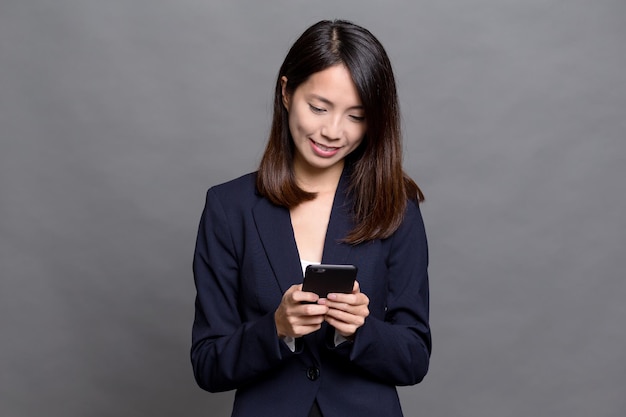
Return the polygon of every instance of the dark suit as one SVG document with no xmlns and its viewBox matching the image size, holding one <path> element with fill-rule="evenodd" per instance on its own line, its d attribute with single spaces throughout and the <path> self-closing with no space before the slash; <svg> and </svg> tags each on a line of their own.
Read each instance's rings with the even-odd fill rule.
<svg viewBox="0 0 626 417">
<path fill-rule="evenodd" d="M 288 210 L 274 205 L 256 192 L 254 173 L 209 189 L 200 224 L 194 260 L 194 273 L 197 292 L 191 356 L 195 378 L 202 388 L 212 392 L 237 389 L 232 416 L 277 417 L 306 417 L 316 398 L 324 417 L 347 416 L 402 416 L 395 386 L 417 384 L 427 372 L 431 346 L 428 311 L 427 245 L 421 216 L 417 203 L 409 202 L 403 224 L 390 238 L 353 246 L 339 242 L 353 226 L 348 213 L 349 202 L 346 197 L 347 174 L 343 173 L 333 205 L 323 252 L 323 263 L 357 265 L 360 288 L 370 299 L 370 314 L 352 342 L 346 342 L 335 347 L 332 340 L 334 329 L 326 324 L 319 331 L 299 339 L 294 353 L 277 337 L 274 314 L 283 294 L 291 285 L 302 283 L 302 271 Z"/>
</svg>

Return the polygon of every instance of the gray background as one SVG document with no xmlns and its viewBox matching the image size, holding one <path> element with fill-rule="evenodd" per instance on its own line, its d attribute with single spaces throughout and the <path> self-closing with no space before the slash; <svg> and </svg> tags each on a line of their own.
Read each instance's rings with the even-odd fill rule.
<svg viewBox="0 0 626 417">
<path fill-rule="evenodd" d="M 195 386 L 188 357 L 193 306 L 191 259 L 198 221 L 207 187 L 256 169 L 269 126 L 272 90 L 276 72 L 289 46 L 307 26 L 322 18 L 348 18 L 369 28 L 389 50 L 398 80 L 405 129 L 406 169 L 427 193 L 423 208 L 431 249 L 432 320 L 434 348 L 430 373 L 421 385 L 400 389 L 407 416 L 623 416 L 626 412 L 626 287 L 623 264 L 626 251 L 626 4 L 624 0 L 466 0 L 361 2 L 145 0 L 0 0 L 0 415 L 4 417 L 45 416 L 228 416 L 233 394 L 207 394 Z"/>
</svg>

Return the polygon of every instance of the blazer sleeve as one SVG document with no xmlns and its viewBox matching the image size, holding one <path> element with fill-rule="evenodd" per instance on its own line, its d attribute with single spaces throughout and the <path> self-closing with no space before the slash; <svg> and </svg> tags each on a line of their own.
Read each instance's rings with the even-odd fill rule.
<svg viewBox="0 0 626 417">
<path fill-rule="evenodd" d="M 386 295 L 386 309 L 384 318 L 368 316 L 363 326 L 357 330 L 353 344 L 345 343 L 335 347 L 334 352 L 379 379 L 393 385 L 411 385 L 421 382 L 428 370 L 431 348 L 431 339 L 429 323 L 428 251 L 425 230 L 420 212 L 416 203 L 410 202 L 403 223 L 390 239 L 387 274 L 388 291 Z"/>
<path fill-rule="evenodd" d="M 229 219 L 216 192 L 212 189 L 207 192 L 206 204 L 200 221 L 193 263 L 194 280 L 196 288 L 195 315 L 192 331 L 191 359 L 195 378 L 200 387 L 211 392 L 216 392 L 235 389 L 260 377 L 288 356 L 293 354 L 279 339 L 276 331 L 273 312 L 244 322 L 240 316 L 239 303 L 241 279 L 239 261 Z"/>
</svg>

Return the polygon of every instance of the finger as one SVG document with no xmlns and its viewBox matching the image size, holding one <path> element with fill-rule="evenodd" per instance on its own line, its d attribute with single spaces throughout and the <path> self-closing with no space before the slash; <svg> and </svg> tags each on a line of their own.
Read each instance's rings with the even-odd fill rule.
<svg viewBox="0 0 626 417">
<path fill-rule="evenodd" d="M 294 316 L 287 316 L 279 329 L 277 324 L 277 328 L 280 337 L 287 335 L 294 337 L 299 337 L 314 332 L 320 328 L 325 318 L 325 315 L 307 316 L 302 316 L 296 315 Z"/>
<path fill-rule="evenodd" d="M 321 323 L 319 324 L 301 326 L 297 326 L 293 328 L 292 332 L 292 336 L 296 338 L 301 337 L 314 332 L 320 329 L 321 327 Z"/>
<path fill-rule="evenodd" d="M 312 304 L 308 303 L 303 304 L 299 303 L 289 307 L 287 313 L 288 316 L 292 316 L 296 317 L 301 316 L 311 316 L 324 315 L 329 311 L 329 307 L 325 305 Z"/>
<path fill-rule="evenodd" d="M 347 303 L 341 302 L 336 301 L 326 300 L 324 304 L 326 306 L 330 309 L 343 310 L 341 311 L 351 312 L 356 309 L 351 305 Z"/>
<path fill-rule="evenodd" d="M 327 298 L 327 302 L 324 303 L 331 307 L 336 308 L 341 305 L 358 305 L 358 300 L 354 294 L 328 294 Z"/>
<path fill-rule="evenodd" d="M 301 326 L 309 326 L 321 324 L 324 320 L 326 316 L 324 315 L 317 315 L 315 316 L 299 316 L 290 318 L 291 323 L 292 327 Z"/>
<path fill-rule="evenodd" d="M 359 326 L 342 322 L 342 321 L 337 320 L 332 317 L 327 316 L 326 321 L 340 334 L 344 337 L 349 338 L 353 336 L 357 331 Z"/>
<path fill-rule="evenodd" d="M 304 316 L 310 316 L 325 315 L 329 311 L 329 307 L 325 305 L 313 304 L 299 304 L 295 309 L 299 315 Z"/>
<path fill-rule="evenodd" d="M 294 303 L 293 299 L 294 295 L 296 292 L 301 290 L 301 284 L 297 285 L 293 285 L 288 288 L 285 292 L 282 297 L 281 304 L 292 304 Z"/>
<path fill-rule="evenodd" d="M 318 301 L 319 297 L 316 293 L 310 292 L 301 291 L 301 289 L 297 289 L 299 290 L 294 291 L 291 297 L 294 302 L 300 303 L 305 302 L 314 303 Z"/>
<path fill-rule="evenodd" d="M 353 325 L 360 327 L 364 322 L 367 314 L 355 314 L 341 310 L 335 309 L 330 309 L 326 315 L 326 319 L 331 318 L 336 320 L 342 323 Z"/>
<path fill-rule="evenodd" d="M 364 293 L 349 294 L 333 293 L 328 295 L 328 300 L 329 300 L 326 304 L 334 308 L 339 303 L 347 304 L 352 306 L 369 305 L 369 299 Z"/>
<path fill-rule="evenodd" d="M 297 291 L 301 290 L 302 284 L 296 284 L 291 286 L 290 286 L 285 293 L 285 295 L 290 295 L 296 291 Z"/>
</svg>

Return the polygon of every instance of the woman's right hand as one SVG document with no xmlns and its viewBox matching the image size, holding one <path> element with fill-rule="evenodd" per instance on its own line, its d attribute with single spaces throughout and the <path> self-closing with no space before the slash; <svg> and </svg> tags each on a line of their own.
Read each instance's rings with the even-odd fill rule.
<svg viewBox="0 0 626 417">
<path fill-rule="evenodd" d="M 278 337 L 282 338 L 288 336 L 296 338 L 309 334 L 320 329 L 329 308 L 324 305 L 317 304 L 319 297 L 316 293 L 302 291 L 302 284 L 292 286 L 285 292 L 279 305 L 274 315 Z"/>
</svg>

